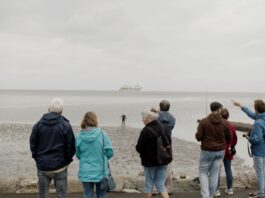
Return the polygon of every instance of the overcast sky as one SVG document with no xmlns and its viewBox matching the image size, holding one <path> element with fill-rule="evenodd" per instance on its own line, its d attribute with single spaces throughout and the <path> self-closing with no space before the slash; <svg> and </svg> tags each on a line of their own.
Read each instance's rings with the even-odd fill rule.
<svg viewBox="0 0 265 198">
<path fill-rule="evenodd" d="M 74 1 L 61 0 L 0 0 L 0 89 L 40 89 L 117 90 L 123 85 L 142 85 L 144 91 L 154 90 L 161 91 L 264 91 L 265 85 L 265 0 L 259 0 L 135 0 L 96 0 L 92 1 L 82 0 Z"/>
</svg>

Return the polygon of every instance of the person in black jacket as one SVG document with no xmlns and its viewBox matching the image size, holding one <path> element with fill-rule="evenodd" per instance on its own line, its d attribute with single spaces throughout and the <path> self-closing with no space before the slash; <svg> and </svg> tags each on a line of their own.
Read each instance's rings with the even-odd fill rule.
<svg viewBox="0 0 265 198">
<path fill-rule="evenodd" d="M 159 163 L 158 159 L 157 148 L 157 139 L 160 134 L 161 136 L 161 130 L 164 134 L 168 134 L 167 131 L 162 131 L 167 130 L 157 119 L 158 115 L 152 111 L 149 110 L 142 113 L 143 119 L 145 126 L 142 130 L 137 143 L 136 148 L 137 152 L 140 153 L 141 163 L 143 165 L 144 169 L 145 180 L 144 191 L 146 194 L 146 198 L 152 197 L 152 192 L 154 185 L 161 194 L 162 198 L 167 198 L 169 197 L 166 189 L 165 184 L 167 173 L 167 164 L 169 163 L 163 164 Z M 168 139 L 168 144 L 170 144 L 169 141 Z"/>
<path fill-rule="evenodd" d="M 72 128 L 68 120 L 62 115 L 63 107 L 63 102 L 60 98 L 56 98 L 51 101 L 49 108 L 49 112 L 43 115 L 43 116 L 34 126 L 30 138 L 30 148 L 38 170 L 39 186 L 39 197 L 44 198 L 48 197 L 50 183 L 53 178 L 56 187 L 57 197 L 67 198 L 67 168 L 69 164 L 73 161 L 73 157 L 75 153 L 75 138 L 73 133 Z"/>
</svg>

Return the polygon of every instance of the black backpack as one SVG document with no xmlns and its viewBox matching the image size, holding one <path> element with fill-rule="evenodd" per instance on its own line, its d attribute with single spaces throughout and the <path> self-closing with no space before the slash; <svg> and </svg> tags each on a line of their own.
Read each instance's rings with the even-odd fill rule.
<svg viewBox="0 0 265 198">
<path fill-rule="evenodd" d="M 160 165 L 164 165 L 168 164 L 172 161 L 173 157 L 172 156 L 172 147 L 170 142 L 169 139 L 165 133 L 164 128 L 164 127 L 161 123 L 161 130 L 159 134 L 153 129 L 150 127 L 147 128 L 154 134 L 157 139 L 157 154 L 158 164 Z"/>
</svg>

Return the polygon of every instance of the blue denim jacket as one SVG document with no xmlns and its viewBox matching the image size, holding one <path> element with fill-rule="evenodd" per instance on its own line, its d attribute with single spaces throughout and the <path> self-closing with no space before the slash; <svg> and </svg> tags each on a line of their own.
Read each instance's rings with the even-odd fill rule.
<svg viewBox="0 0 265 198">
<path fill-rule="evenodd" d="M 251 142 L 251 147 L 252 153 L 254 156 L 263 157 L 265 157 L 265 113 L 256 114 L 246 107 L 243 107 L 242 109 L 248 116 L 254 120 L 255 120 L 254 124 L 252 128 L 251 134 L 249 140 L 250 144 Z"/>
</svg>

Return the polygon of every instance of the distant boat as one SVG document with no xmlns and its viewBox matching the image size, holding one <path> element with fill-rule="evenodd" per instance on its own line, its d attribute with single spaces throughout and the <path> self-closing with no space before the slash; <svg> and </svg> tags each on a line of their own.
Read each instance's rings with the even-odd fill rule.
<svg viewBox="0 0 265 198">
<path fill-rule="evenodd" d="M 125 85 L 121 87 L 120 90 L 121 91 L 139 91 L 143 88 L 142 87 L 138 85 L 132 86 Z"/>
</svg>

